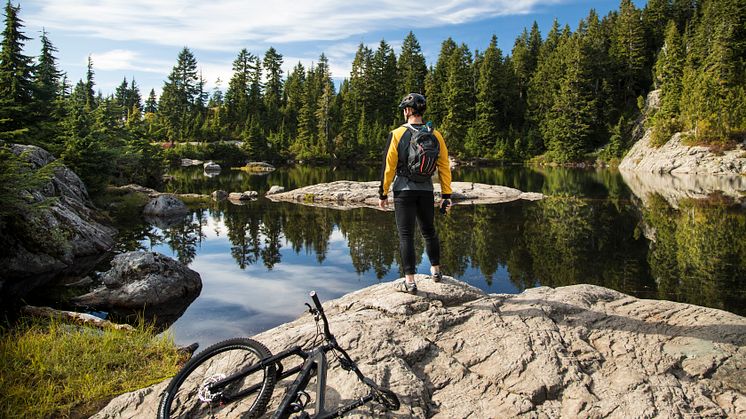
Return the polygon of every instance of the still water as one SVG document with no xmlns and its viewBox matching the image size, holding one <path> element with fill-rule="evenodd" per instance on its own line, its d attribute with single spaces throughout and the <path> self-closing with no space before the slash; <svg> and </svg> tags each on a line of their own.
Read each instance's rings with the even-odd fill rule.
<svg viewBox="0 0 746 419">
<path fill-rule="evenodd" d="M 609 170 L 505 167 L 481 169 L 465 168 L 454 171 L 454 180 L 503 185 L 550 195 L 543 201 L 457 207 L 447 216 L 437 216 L 436 224 L 441 239 L 443 271 L 490 293 L 516 293 L 537 285 L 557 286 L 586 283 L 606 286 L 638 297 L 682 301 L 746 314 L 746 211 L 740 202 L 746 190 L 743 179 L 715 180 L 715 186 L 702 187 L 700 178 L 687 180 L 643 179 Z M 192 212 L 182 223 L 156 226 L 137 219 L 120 228 L 120 251 L 140 249 L 161 252 L 187 264 L 202 276 L 202 293 L 170 328 L 178 343 L 208 345 L 233 336 L 249 336 L 298 317 L 303 311 L 309 290 L 316 290 L 323 300 L 336 298 L 354 290 L 400 278 L 398 242 L 393 213 L 364 208 L 345 211 L 269 201 L 262 196 L 274 184 L 288 189 L 335 180 L 376 180 L 378 168 L 339 169 L 294 167 L 259 176 L 228 170 L 209 178 L 199 168 L 175 169 L 167 189 L 171 192 L 208 194 L 217 189 L 229 191 L 258 190 L 260 198 L 241 206 L 222 201 Z M 427 273 L 430 267 L 420 239 L 418 272 Z"/>
</svg>

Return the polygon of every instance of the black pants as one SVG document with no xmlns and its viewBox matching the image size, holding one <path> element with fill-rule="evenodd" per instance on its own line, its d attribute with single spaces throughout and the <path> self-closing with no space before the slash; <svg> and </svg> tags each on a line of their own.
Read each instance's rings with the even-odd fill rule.
<svg viewBox="0 0 746 419">
<path fill-rule="evenodd" d="M 415 225 L 415 219 L 425 240 L 427 254 L 432 266 L 439 265 L 440 250 L 439 241 L 434 225 L 434 197 L 432 192 L 418 191 L 412 194 L 400 194 L 394 198 L 396 222 L 399 236 L 401 257 L 405 274 L 416 274 L 415 266 L 416 260 L 414 243 Z"/>
</svg>

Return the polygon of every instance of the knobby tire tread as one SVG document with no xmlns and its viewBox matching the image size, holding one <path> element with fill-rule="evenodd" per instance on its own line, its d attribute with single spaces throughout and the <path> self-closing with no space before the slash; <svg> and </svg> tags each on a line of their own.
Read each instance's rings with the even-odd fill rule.
<svg viewBox="0 0 746 419">
<path fill-rule="evenodd" d="M 170 382 L 159 403 L 157 415 L 158 419 L 172 419 L 169 410 L 174 396 L 178 391 L 180 386 L 195 369 L 214 356 L 233 348 L 247 347 L 258 353 L 259 360 L 273 356 L 267 347 L 260 342 L 247 338 L 232 338 L 212 345 L 201 352 L 188 361 Z M 275 365 L 269 365 L 265 369 L 264 385 L 249 411 L 243 414 L 242 418 L 259 418 L 264 414 L 272 396 L 276 382 Z"/>
</svg>

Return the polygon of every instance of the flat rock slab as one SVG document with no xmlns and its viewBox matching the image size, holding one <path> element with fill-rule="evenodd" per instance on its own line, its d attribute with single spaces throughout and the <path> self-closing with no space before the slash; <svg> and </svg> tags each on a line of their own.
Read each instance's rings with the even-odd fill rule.
<svg viewBox="0 0 746 419">
<path fill-rule="evenodd" d="M 709 417 L 745 417 L 746 408 L 746 318 L 723 311 L 667 301 L 641 300 L 606 288 L 590 285 L 530 289 L 519 295 L 489 295 L 462 282 L 446 277 L 440 284 L 418 274 L 419 295 L 393 292 L 394 283 L 377 284 L 323 304 L 333 332 L 359 365 L 364 374 L 398 394 L 402 405 L 398 412 L 385 412 L 374 403 L 352 412 L 351 417 L 479 418 L 496 417 L 550 418 Z M 116 398 L 94 418 L 154 417 L 159 396 L 168 382 L 161 383 Z M 309 314 L 253 337 L 275 353 L 297 344 L 305 347 L 313 342 L 317 329 Z M 327 408 L 331 409 L 366 393 L 353 374 L 345 372 L 332 360 L 328 377 Z M 274 412 L 290 379 L 277 384 L 267 416 Z"/>
<path fill-rule="evenodd" d="M 378 208 L 378 193 L 379 181 L 360 182 L 343 180 L 334 182 L 307 186 L 290 191 L 266 196 L 271 200 L 293 202 L 314 206 L 331 207 L 341 209 L 348 209 L 365 207 Z M 488 204 L 509 202 L 521 199 L 530 200 L 538 200 L 545 196 L 538 193 L 526 193 L 516 189 L 503 186 L 466 182 L 452 182 L 452 199 L 454 204 Z M 436 196 L 440 196 L 441 191 L 440 184 L 435 183 L 434 188 Z M 393 202 L 393 194 L 389 193 L 389 200 Z"/>
</svg>

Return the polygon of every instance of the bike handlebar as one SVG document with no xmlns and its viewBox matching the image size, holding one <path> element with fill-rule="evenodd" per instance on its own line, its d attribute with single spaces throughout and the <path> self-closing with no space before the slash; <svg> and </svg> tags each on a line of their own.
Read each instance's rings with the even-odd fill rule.
<svg viewBox="0 0 746 419">
<path fill-rule="evenodd" d="M 315 291 L 310 291 L 310 295 L 323 321 L 324 332 L 327 339 L 331 339 L 334 337 L 330 331 L 327 318 L 326 317 L 319 299 Z"/>
</svg>

